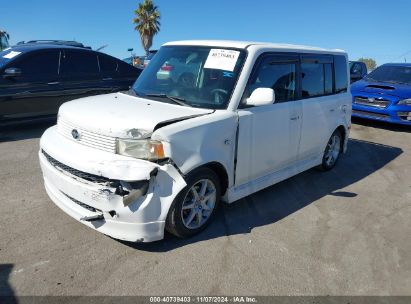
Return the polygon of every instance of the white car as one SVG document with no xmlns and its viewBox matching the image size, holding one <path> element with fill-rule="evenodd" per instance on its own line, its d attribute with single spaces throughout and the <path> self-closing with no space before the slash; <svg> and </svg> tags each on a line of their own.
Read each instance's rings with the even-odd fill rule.
<svg viewBox="0 0 411 304">
<path fill-rule="evenodd" d="M 148 242 L 163 239 L 165 229 L 179 237 L 186 237 L 196 234 L 208 225 L 217 211 L 220 201 L 230 203 L 315 166 L 328 170 L 334 167 L 341 154 L 346 148 L 350 128 L 351 100 L 347 54 L 343 51 L 291 45 L 228 41 L 182 41 L 165 43 L 128 93 L 117 93 L 78 99 L 60 106 L 57 125 L 46 130 L 41 139 L 39 155 L 47 192 L 53 202 L 69 215 L 86 225 L 114 238 L 137 242 Z M 175 65 L 171 77 L 158 76 L 164 64 L 174 62 L 184 62 L 190 69 L 181 64 Z"/>
</svg>

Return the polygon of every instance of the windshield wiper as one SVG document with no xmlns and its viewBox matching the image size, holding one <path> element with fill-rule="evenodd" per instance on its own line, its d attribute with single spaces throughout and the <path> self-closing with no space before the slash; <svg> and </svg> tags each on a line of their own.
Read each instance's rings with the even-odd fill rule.
<svg viewBox="0 0 411 304">
<path fill-rule="evenodd" d="M 153 97 L 166 98 L 172 101 L 177 104 L 184 106 L 186 106 L 190 107 L 192 106 L 185 102 L 186 101 L 184 98 L 176 96 L 171 96 L 166 94 L 158 93 L 150 93 L 144 95 L 148 97 Z"/>
</svg>

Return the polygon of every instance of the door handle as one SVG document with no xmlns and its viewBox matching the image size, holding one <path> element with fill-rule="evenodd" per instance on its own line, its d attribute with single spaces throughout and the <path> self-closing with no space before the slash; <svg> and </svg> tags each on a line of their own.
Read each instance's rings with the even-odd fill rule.
<svg viewBox="0 0 411 304">
<path fill-rule="evenodd" d="M 101 80 L 106 81 L 114 79 L 110 77 L 109 77 L 108 78 L 104 78 Z"/>
<path fill-rule="evenodd" d="M 49 85 L 56 85 L 60 83 L 57 81 L 56 82 L 52 82 L 46 83 Z"/>
<path fill-rule="evenodd" d="M 289 119 L 294 121 L 299 119 L 299 116 L 294 116 L 296 117 L 292 117 Z"/>
</svg>

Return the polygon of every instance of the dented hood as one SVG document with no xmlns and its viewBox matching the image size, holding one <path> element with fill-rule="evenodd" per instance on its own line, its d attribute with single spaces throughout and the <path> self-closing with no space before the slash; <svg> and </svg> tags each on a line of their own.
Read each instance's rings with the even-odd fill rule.
<svg viewBox="0 0 411 304">
<path fill-rule="evenodd" d="M 109 136 L 123 138 L 137 138 L 151 133 L 160 124 L 171 121 L 178 121 L 202 115 L 208 114 L 213 112 L 213 110 L 188 107 L 155 101 L 132 96 L 121 93 L 114 93 L 112 94 L 95 96 L 73 100 L 62 105 L 59 110 L 59 118 L 72 125 L 81 129 Z"/>
</svg>

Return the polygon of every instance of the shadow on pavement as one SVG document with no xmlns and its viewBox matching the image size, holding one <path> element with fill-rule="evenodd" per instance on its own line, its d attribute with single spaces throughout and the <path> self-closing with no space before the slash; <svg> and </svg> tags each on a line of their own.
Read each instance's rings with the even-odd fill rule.
<svg viewBox="0 0 411 304">
<path fill-rule="evenodd" d="M 411 133 L 411 126 L 396 124 L 394 124 L 382 121 L 370 120 L 365 119 L 357 117 L 352 117 L 352 123 L 364 126 L 369 127 L 388 130 L 391 131 L 402 132 L 407 133 Z"/>
<path fill-rule="evenodd" d="M 249 233 L 254 228 L 275 223 L 327 195 L 339 196 L 349 200 L 359 194 L 339 190 L 363 179 L 380 169 L 399 156 L 403 151 L 399 148 L 384 145 L 365 141 L 350 139 L 347 154 L 343 155 L 336 167 L 332 170 L 327 172 L 320 172 L 314 169 L 309 170 L 287 180 L 265 189 L 229 205 L 221 203 L 221 207 L 214 220 L 209 227 L 198 235 L 188 239 L 180 239 L 167 234 L 164 240 L 152 243 L 132 243 L 120 241 L 126 245 L 141 250 L 155 252 L 164 252 L 193 243 L 225 236 Z"/>
<path fill-rule="evenodd" d="M 2 126 L 0 128 L 0 142 L 8 142 L 29 139 L 36 138 L 40 138 L 46 129 L 56 124 L 56 119 L 52 118 L 50 119 L 40 121 L 42 122 L 37 122 L 23 123 L 14 125 Z"/>
<path fill-rule="evenodd" d="M 0 303 L 18 303 L 17 299 L 15 297 L 14 291 L 9 282 L 9 278 L 13 268 L 13 264 L 0 264 Z"/>
</svg>

